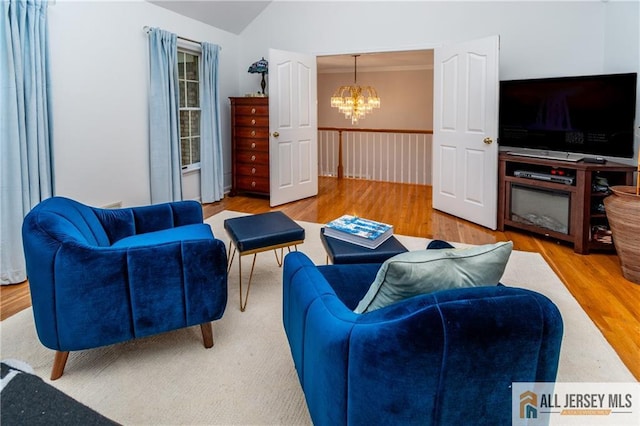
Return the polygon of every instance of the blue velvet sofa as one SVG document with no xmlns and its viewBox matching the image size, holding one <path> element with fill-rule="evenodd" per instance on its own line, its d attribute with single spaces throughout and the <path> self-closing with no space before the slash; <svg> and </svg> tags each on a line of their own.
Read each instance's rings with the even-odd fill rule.
<svg viewBox="0 0 640 426">
<path fill-rule="evenodd" d="M 283 320 L 293 359 L 314 425 L 511 425 L 512 405 L 511 382 L 554 382 L 556 377 L 563 327 L 561 316 L 556 306 L 543 295 L 524 289 L 507 287 L 502 285 L 448 290 L 417 296 L 365 314 L 354 314 L 354 309 L 373 281 L 380 265 L 368 264 L 316 266 L 301 251 L 286 255 L 283 272 Z"/>
<path fill-rule="evenodd" d="M 213 236 L 210 226 L 204 223 L 201 205 L 194 200 L 122 209 L 101 209 L 88 206 L 67 198 L 55 197 L 42 201 L 29 212 L 23 222 L 23 243 L 35 323 L 39 339 L 43 345 L 56 351 L 51 379 L 55 380 L 62 375 L 69 352 L 102 346 L 200 324 L 205 347 L 213 346 L 212 321 L 222 317 L 227 303 L 227 257 L 224 243 Z"/>
</svg>

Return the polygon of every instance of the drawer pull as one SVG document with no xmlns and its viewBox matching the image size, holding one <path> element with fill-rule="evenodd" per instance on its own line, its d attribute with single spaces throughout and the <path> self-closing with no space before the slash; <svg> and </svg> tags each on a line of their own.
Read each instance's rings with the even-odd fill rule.
<svg viewBox="0 0 640 426">
<path fill-rule="evenodd" d="M 255 130 L 252 130 L 251 132 L 251 136 L 255 136 L 256 134 Z"/>
<path fill-rule="evenodd" d="M 251 109 L 251 114 L 255 114 L 256 113 L 256 109 L 254 108 Z"/>
<path fill-rule="evenodd" d="M 255 142 L 254 141 L 251 145 L 251 148 L 255 148 L 256 146 Z"/>
<path fill-rule="evenodd" d="M 254 154 L 253 156 L 252 154 L 251 159 L 252 162 L 256 160 L 256 156 Z"/>
<path fill-rule="evenodd" d="M 256 124 L 256 120 L 254 119 L 252 119 L 251 122 L 252 125 L 255 125 Z"/>
<path fill-rule="evenodd" d="M 252 168 L 251 173 L 254 174 L 256 173 L 256 169 L 254 168 Z"/>
<path fill-rule="evenodd" d="M 251 186 L 254 187 L 256 186 L 256 182 L 254 181 L 252 181 Z"/>
</svg>

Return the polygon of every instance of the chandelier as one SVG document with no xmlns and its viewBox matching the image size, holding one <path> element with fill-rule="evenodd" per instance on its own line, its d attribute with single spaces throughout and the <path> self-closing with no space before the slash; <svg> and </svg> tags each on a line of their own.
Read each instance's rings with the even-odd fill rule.
<svg viewBox="0 0 640 426">
<path fill-rule="evenodd" d="M 351 118 L 352 124 L 357 124 L 359 119 L 363 118 L 375 108 L 380 108 L 380 99 L 375 89 L 370 86 L 362 86 L 357 85 L 357 57 L 361 55 L 353 55 L 354 59 L 354 84 L 350 86 L 341 86 L 335 91 L 331 98 L 331 107 L 338 108 L 339 112 L 345 115 L 345 118 Z"/>
</svg>

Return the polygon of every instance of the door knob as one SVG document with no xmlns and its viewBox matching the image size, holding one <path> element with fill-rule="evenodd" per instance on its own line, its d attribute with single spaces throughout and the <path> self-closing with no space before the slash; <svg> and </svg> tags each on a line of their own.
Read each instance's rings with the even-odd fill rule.
<svg viewBox="0 0 640 426">
<path fill-rule="evenodd" d="M 279 136 L 279 132 L 276 131 L 272 133 L 273 137 L 278 138 Z"/>
<path fill-rule="evenodd" d="M 493 142 L 492 138 L 488 137 L 485 137 L 483 140 L 484 143 L 488 145 L 492 143 Z"/>
</svg>

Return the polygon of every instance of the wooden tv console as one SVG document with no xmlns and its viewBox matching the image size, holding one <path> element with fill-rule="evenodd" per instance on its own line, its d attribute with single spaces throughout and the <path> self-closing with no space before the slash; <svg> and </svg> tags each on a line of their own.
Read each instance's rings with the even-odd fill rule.
<svg viewBox="0 0 640 426">
<path fill-rule="evenodd" d="M 592 190 L 598 176 L 606 178 L 610 186 L 621 185 L 632 185 L 635 166 L 611 162 L 600 164 L 562 161 L 519 156 L 500 152 L 499 159 L 498 229 L 503 232 L 506 227 L 517 228 L 567 242 L 572 243 L 576 253 L 587 254 L 592 250 L 615 250 L 613 244 L 598 241 L 592 237 L 592 231 L 598 227 L 608 227 L 606 214 L 597 207 L 609 193 Z M 512 193 L 514 188 L 521 190 L 520 193 L 532 193 L 549 194 L 550 201 L 556 196 L 568 201 L 568 229 L 566 233 L 553 230 L 525 220 L 512 212 Z M 548 175 L 573 177 L 573 183 L 567 183 L 544 180 Z M 516 171 L 525 171 L 543 175 L 542 178 L 519 177 L 514 175 Z M 551 210 L 553 205 L 539 202 L 536 207 L 544 215 L 545 208 Z"/>
</svg>

